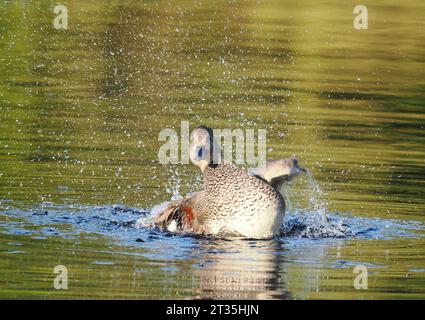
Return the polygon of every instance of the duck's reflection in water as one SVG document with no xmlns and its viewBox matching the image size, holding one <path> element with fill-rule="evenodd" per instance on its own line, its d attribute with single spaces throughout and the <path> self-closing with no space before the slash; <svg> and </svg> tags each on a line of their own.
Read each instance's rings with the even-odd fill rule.
<svg viewBox="0 0 425 320">
<path fill-rule="evenodd" d="M 280 272 L 279 268 L 282 264 L 282 252 L 281 243 L 275 240 L 263 241 L 235 240 L 230 241 L 222 240 L 215 240 L 209 243 L 204 243 L 201 249 L 202 252 L 199 266 L 193 270 L 193 275 L 197 284 L 197 298 L 204 299 L 290 299 L 291 297 L 288 292 L 281 291 L 286 286 L 281 283 Z"/>
<path fill-rule="evenodd" d="M 320 272 L 330 260 L 328 249 L 341 247 L 342 241 L 335 239 L 320 240 L 306 239 L 276 240 L 259 241 L 239 240 L 216 240 L 209 242 L 203 242 L 198 252 L 200 263 L 192 269 L 196 298 L 203 299 L 290 299 L 299 298 L 304 299 L 309 297 L 311 292 L 319 292 L 322 278 L 326 279 L 327 275 Z"/>
</svg>

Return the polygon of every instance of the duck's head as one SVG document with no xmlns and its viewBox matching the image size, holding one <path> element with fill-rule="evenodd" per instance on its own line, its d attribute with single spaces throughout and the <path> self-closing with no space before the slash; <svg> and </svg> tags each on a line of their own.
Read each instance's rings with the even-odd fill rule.
<svg viewBox="0 0 425 320">
<path fill-rule="evenodd" d="M 208 165 L 218 164 L 222 160 L 221 153 L 221 149 L 214 138 L 213 130 L 205 125 L 197 126 L 191 133 L 190 154 L 190 160 L 202 170 L 203 172 Z"/>
</svg>

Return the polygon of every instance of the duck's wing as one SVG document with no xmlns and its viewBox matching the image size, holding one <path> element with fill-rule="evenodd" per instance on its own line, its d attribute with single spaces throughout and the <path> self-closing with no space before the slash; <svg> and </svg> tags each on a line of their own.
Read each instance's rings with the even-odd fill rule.
<svg viewBox="0 0 425 320">
<path fill-rule="evenodd" d="M 307 170 L 298 165 L 298 159 L 294 157 L 285 158 L 274 160 L 268 160 L 265 165 L 265 166 L 254 168 L 248 170 L 250 174 L 255 176 L 265 181 L 275 188 L 275 189 L 280 190 L 283 184 L 291 180 L 300 173 Z"/>
</svg>

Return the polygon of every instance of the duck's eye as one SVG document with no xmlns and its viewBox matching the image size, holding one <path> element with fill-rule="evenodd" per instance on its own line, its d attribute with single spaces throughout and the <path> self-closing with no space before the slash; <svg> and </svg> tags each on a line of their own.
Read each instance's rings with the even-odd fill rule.
<svg viewBox="0 0 425 320">
<path fill-rule="evenodd" d="M 198 158 L 202 158 L 203 153 L 203 149 L 201 147 L 198 151 Z"/>
</svg>

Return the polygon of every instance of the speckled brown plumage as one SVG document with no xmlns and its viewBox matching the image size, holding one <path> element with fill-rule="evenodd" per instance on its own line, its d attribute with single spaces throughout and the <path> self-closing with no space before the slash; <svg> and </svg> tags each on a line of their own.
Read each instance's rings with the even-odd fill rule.
<svg viewBox="0 0 425 320">
<path fill-rule="evenodd" d="M 179 226 L 198 233 L 212 234 L 231 233 L 261 238 L 270 237 L 278 232 L 283 220 L 285 205 L 283 198 L 279 192 L 262 179 L 249 175 L 247 171 L 230 163 L 221 163 L 217 165 L 208 166 L 204 171 L 204 189 L 192 196 L 171 204 L 157 219 L 157 225 L 165 226 L 172 220 L 176 220 Z M 189 209 L 194 218 L 188 221 L 187 213 Z"/>
</svg>

